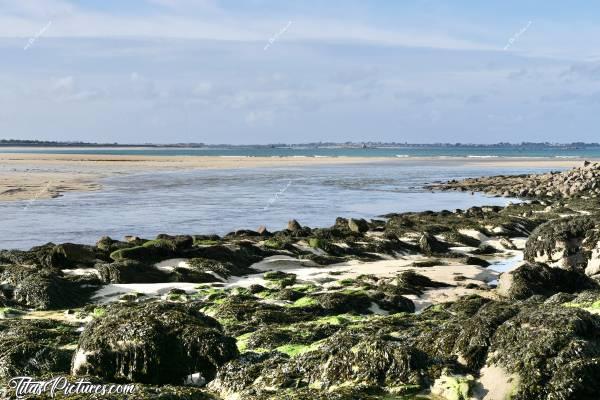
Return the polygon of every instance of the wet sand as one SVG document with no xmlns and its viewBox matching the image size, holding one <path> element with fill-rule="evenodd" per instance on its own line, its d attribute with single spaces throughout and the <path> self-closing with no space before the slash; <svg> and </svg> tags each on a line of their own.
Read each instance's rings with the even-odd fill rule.
<svg viewBox="0 0 600 400">
<path fill-rule="evenodd" d="M 56 197 L 67 191 L 89 191 L 101 189 L 100 179 L 110 176 L 140 172 L 191 169 L 225 169 L 275 167 L 354 164 L 363 163 L 389 163 L 410 165 L 426 163 L 434 165 L 489 167 L 558 168 L 568 168 L 582 164 L 582 159 L 504 158 L 428 158 L 424 157 L 404 158 L 374 157 L 263 157 L 181 156 L 148 156 L 64 154 L 0 153 L 0 201 L 30 200 Z"/>
</svg>

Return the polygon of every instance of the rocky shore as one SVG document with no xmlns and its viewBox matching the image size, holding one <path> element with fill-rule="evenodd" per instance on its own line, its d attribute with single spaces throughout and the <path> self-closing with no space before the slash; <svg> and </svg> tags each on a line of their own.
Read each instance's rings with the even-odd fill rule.
<svg viewBox="0 0 600 400">
<path fill-rule="evenodd" d="M 562 172 L 552 172 L 544 174 L 538 174 L 511 176 L 506 175 L 466 179 L 461 181 L 453 181 L 429 185 L 428 188 L 436 190 L 449 190 L 483 192 L 489 194 L 509 197 L 532 198 L 538 199 L 543 198 L 557 199 L 578 196 L 598 197 L 600 193 L 600 163 L 584 162 L 583 166 Z"/>
<path fill-rule="evenodd" d="M 160 235 L 150 240 L 134 237 L 117 240 L 104 236 L 93 246 L 68 243 L 43 245 L 27 251 L 0 250 L 1 295 L 0 326 L 0 379 L 6 389 L 14 376 L 87 378 L 95 382 L 136 383 L 135 399 L 477 399 L 574 400 L 597 399 L 600 392 L 600 273 L 599 164 L 589 164 L 568 172 L 514 177 L 492 177 L 435 185 L 434 189 L 479 191 L 526 198 L 531 201 L 500 207 L 473 207 L 466 210 L 389 214 L 372 221 L 338 218 L 330 228 L 309 228 L 293 220 L 282 231 L 242 230 L 225 235 Z M 521 258 L 525 259 L 501 275 L 493 271 L 496 262 Z M 88 399 L 89 394 L 66 397 Z"/>
</svg>

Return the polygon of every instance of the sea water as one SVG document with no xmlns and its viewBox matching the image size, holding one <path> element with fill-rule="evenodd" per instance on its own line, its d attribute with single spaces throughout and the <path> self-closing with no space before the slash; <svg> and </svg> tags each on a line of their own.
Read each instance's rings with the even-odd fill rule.
<svg viewBox="0 0 600 400">
<path fill-rule="evenodd" d="M 515 174 L 548 171 L 542 168 L 502 168 L 466 166 L 456 163 L 415 161 L 399 163 L 379 163 L 324 166 L 212 170 L 192 170 L 172 172 L 152 172 L 113 177 L 101 180 L 104 189 L 94 192 L 70 192 L 59 198 L 0 203 L 0 209 L 3 219 L 0 229 L 0 249 L 15 248 L 23 249 L 49 242 L 95 243 L 101 236 L 108 235 L 117 239 L 129 234 L 151 239 L 159 233 L 178 234 L 222 234 L 239 229 L 254 229 L 263 224 L 270 230 L 285 229 L 288 219 L 297 219 L 301 224 L 313 227 L 333 226 L 336 217 L 377 218 L 384 213 L 465 208 L 475 205 L 506 205 L 509 199 L 488 197 L 484 195 L 454 192 L 434 193 L 423 189 L 423 185 L 436 181 L 495 174 Z"/>
</svg>

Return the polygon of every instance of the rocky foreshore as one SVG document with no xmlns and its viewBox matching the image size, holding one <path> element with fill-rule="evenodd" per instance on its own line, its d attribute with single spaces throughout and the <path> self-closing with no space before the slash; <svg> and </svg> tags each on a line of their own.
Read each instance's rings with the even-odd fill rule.
<svg viewBox="0 0 600 400">
<path fill-rule="evenodd" d="M 282 231 L 243 230 L 224 235 L 161 235 L 151 240 L 134 237 L 117 240 L 104 236 L 93 246 L 68 243 L 43 245 L 27 251 L 0 250 L 1 297 L 0 345 L 0 377 L 9 399 L 8 381 L 15 376 L 85 378 L 98 383 L 136 383 L 136 394 L 101 398 L 166 399 L 457 399 L 596 400 L 600 391 L 600 223 L 596 187 L 582 181 L 600 176 L 596 163 L 572 171 L 549 175 L 483 179 L 449 183 L 447 187 L 491 192 L 492 182 L 513 182 L 493 190 L 512 196 L 532 182 L 539 182 L 523 195 L 537 200 L 501 207 L 473 207 L 467 210 L 390 214 L 372 221 L 338 218 L 330 228 L 309 228 L 293 220 Z M 503 275 L 492 272 L 496 261 L 521 258 L 525 259 Z M 568 181 L 580 189 L 559 190 Z M 65 398 L 90 398 L 88 393 Z"/>
<path fill-rule="evenodd" d="M 586 162 L 580 167 L 561 172 L 553 172 L 542 174 L 520 175 L 505 175 L 467 179 L 459 181 L 455 180 L 428 185 L 427 188 L 437 190 L 447 190 L 480 192 L 507 197 L 534 198 L 570 198 L 576 196 L 598 197 L 600 193 L 600 162 Z"/>
</svg>

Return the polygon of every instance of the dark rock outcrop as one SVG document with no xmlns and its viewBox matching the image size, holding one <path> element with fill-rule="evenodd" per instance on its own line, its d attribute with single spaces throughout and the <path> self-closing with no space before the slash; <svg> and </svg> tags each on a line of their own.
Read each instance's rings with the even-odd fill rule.
<svg viewBox="0 0 600 400">
<path fill-rule="evenodd" d="M 142 262 L 131 260 L 124 260 L 110 263 L 100 264 L 95 267 L 99 272 L 101 279 L 104 283 L 152 283 L 169 282 L 169 273 L 159 270 L 153 266 Z"/>
<path fill-rule="evenodd" d="M 8 321 L 0 321 L 0 379 L 6 380 L 18 376 L 40 376 L 44 374 L 53 374 L 68 373 L 73 352 L 65 348 L 77 341 L 77 333 L 75 327 L 48 320 L 10 320 Z"/>
<path fill-rule="evenodd" d="M 351 231 L 357 233 L 363 233 L 368 231 L 369 230 L 369 226 L 367 221 L 363 219 L 356 219 L 350 218 L 348 221 L 348 226 Z"/>
<path fill-rule="evenodd" d="M 428 255 L 447 252 L 449 250 L 449 246 L 445 243 L 438 240 L 432 235 L 428 233 L 423 233 L 419 240 L 419 245 L 420 249 L 424 254 Z"/>
<path fill-rule="evenodd" d="M 527 241 L 524 255 L 526 260 L 533 262 L 542 262 L 566 269 L 578 270 L 583 272 L 589 264 L 593 267 L 588 271 L 590 275 L 595 275 L 594 263 L 598 261 L 593 250 L 600 245 L 600 227 L 594 219 L 586 216 L 581 216 L 553 220 L 543 224 L 533 231 Z"/>
<path fill-rule="evenodd" d="M 566 399 L 573 400 L 596 399 L 600 389 L 600 324 L 600 317 L 581 310 L 558 306 L 542 306 L 523 309 L 518 315 L 500 326 L 491 339 L 489 364 L 500 366 L 518 376 L 519 383 L 513 394 L 514 398 L 527 399 Z"/>
<path fill-rule="evenodd" d="M 238 352 L 233 338 L 224 335 L 218 322 L 194 309 L 193 305 L 186 305 L 162 303 L 142 303 L 138 304 L 116 305 L 108 308 L 104 316 L 93 321 L 87 326 L 79 341 L 72 363 L 72 374 L 77 375 L 93 375 L 115 381 L 127 381 L 151 384 L 182 384 L 189 375 L 199 374 L 206 383 L 213 379 L 219 366 L 237 356 Z"/>
<path fill-rule="evenodd" d="M 6 298 L 22 306 L 40 310 L 57 309 L 81 306 L 86 302 L 93 291 L 98 288 L 100 282 L 94 277 L 77 277 L 65 276 L 60 270 L 46 269 L 40 269 L 34 266 L 11 265 L 0 268 L 0 278 L 3 282 L 2 291 Z"/>
<path fill-rule="evenodd" d="M 500 294 L 511 299 L 519 300 L 526 299 L 534 295 L 550 296 L 560 292 L 572 293 L 587 289 L 592 289 L 597 287 L 597 283 L 580 272 L 550 267 L 544 264 L 526 263 L 512 271 L 502 274 L 500 278 L 498 290 Z"/>
</svg>

